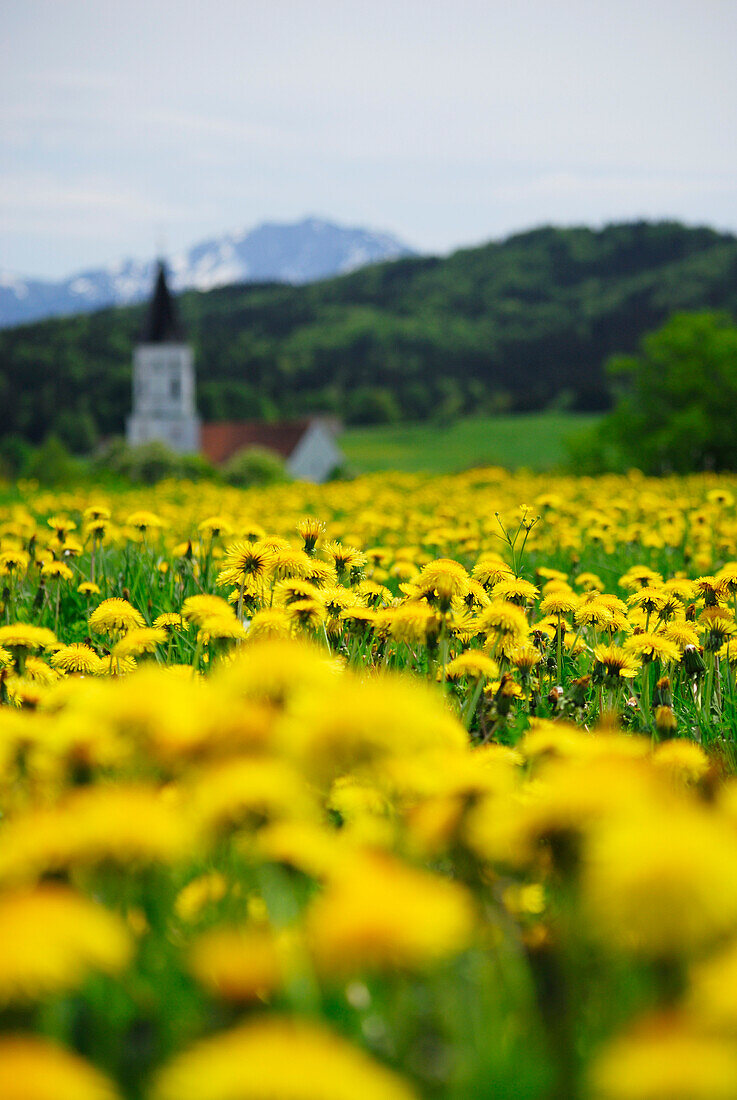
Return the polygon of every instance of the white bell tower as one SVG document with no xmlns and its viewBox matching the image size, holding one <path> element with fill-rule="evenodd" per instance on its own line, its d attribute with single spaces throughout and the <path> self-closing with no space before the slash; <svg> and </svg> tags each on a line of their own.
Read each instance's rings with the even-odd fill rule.
<svg viewBox="0 0 737 1100">
<path fill-rule="evenodd" d="M 141 341 L 133 352 L 133 411 L 127 423 L 127 442 L 132 445 L 159 440 L 178 453 L 198 452 L 200 448 L 200 423 L 196 413 L 194 359 L 191 346 L 186 343 L 167 284 L 164 263 L 159 261 L 155 287 Z"/>
</svg>

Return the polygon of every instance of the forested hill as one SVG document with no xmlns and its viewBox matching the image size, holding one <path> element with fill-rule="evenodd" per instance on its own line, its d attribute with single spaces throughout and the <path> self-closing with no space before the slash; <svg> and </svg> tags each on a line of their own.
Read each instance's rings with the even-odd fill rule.
<svg viewBox="0 0 737 1100">
<path fill-rule="evenodd" d="M 197 354 L 199 410 L 205 419 L 298 414 L 317 409 L 335 412 L 354 422 L 447 415 L 510 406 L 522 410 L 541 408 L 567 390 L 581 410 L 605 407 L 608 394 L 602 365 L 610 353 L 633 350 L 641 335 L 678 310 L 717 308 L 737 313 L 737 238 L 705 228 L 645 222 L 610 226 L 601 230 L 541 228 L 443 258 L 404 258 L 316 284 L 296 287 L 267 284 L 224 287 L 207 293 L 187 292 L 179 300 L 181 314 Z M 77 447 L 98 434 L 121 433 L 130 405 L 131 350 L 142 321 L 142 306 L 28 325 L 0 333 L 0 432 L 18 432 L 36 441 L 52 430 Z"/>
</svg>

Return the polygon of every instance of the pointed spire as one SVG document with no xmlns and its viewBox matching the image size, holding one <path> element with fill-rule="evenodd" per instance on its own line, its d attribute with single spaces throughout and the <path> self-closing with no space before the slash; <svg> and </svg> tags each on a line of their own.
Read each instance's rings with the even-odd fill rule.
<svg viewBox="0 0 737 1100">
<path fill-rule="evenodd" d="M 183 343 L 184 335 L 173 300 L 168 289 L 164 262 L 159 259 L 156 282 L 148 313 L 141 337 L 142 343 Z"/>
</svg>

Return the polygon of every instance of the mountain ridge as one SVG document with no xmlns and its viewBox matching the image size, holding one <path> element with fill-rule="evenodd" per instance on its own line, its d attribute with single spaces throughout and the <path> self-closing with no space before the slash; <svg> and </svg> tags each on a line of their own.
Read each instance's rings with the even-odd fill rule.
<svg viewBox="0 0 737 1100">
<path fill-rule="evenodd" d="M 413 256 L 371 265 L 342 276 L 298 286 L 283 284 L 240 284 L 178 295 L 179 313 L 196 358 L 198 411 L 204 420 L 294 417 L 321 411 L 355 424 L 430 419 L 442 422 L 462 414 L 538 410 L 552 405 L 593 412 L 608 407 L 609 385 L 603 365 L 612 354 L 634 352 L 641 339 L 677 311 L 724 310 L 737 317 L 737 237 L 708 228 L 642 221 L 609 225 L 601 229 L 541 227 L 443 257 Z M 0 332 L 0 432 L 17 433 L 36 442 L 53 430 L 72 448 L 92 447 L 97 438 L 122 432 L 131 401 L 131 353 L 141 331 L 145 307 L 137 305 L 42 322 Z"/>
<path fill-rule="evenodd" d="M 173 290 L 205 290 L 241 282 L 280 282 L 296 285 L 341 274 L 371 263 L 415 253 L 393 234 L 352 226 L 344 226 L 312 215 L 294 223 L 264 222 L 250 229 L 229 232 L 207 239 L 175 253 L 167 261 Z M 149 296 L 155 273 L 155 260 L 124 259 L 99 268 L 81 270 L 59 280 L 28 278 L 0 270 L 0 328 L 120 305 L 134 304 Z"/>
</svg>

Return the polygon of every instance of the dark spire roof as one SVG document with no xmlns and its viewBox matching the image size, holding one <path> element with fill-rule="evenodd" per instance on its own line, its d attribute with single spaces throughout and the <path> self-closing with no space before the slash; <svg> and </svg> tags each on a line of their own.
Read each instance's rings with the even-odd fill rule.
<svg viewBox="0 0 737 1100">
<path fill-rule="evenodd" d="M 178 317 L 174 302 L 170 294 L 166 281 L 166 274 L 164 262 L 159 259 L 156 282 L 148 313 L 141 336 L 141 342 L 146 343 L 181 343 L 184 338 L 184 333 Z"/>
</svg>

